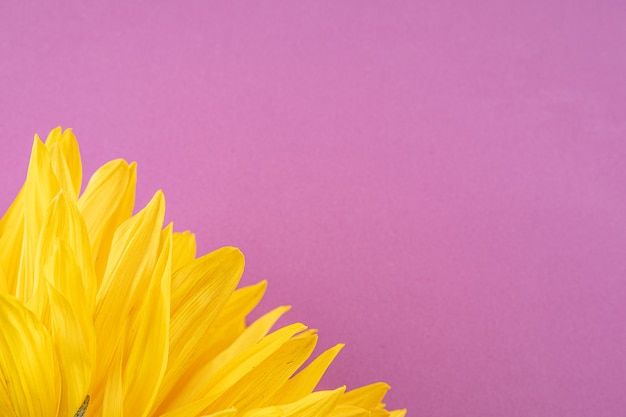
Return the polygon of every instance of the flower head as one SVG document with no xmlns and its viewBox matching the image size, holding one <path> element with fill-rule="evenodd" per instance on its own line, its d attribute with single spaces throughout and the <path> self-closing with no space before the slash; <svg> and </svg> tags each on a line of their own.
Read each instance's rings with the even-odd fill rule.
<svg viewBox="0 0 626 417">
<path fill-rule="evenodd" d="M 50 133 L 44 144 L 36 135 L 25 184 L 0 222 L 0 411 L 1 417 L 148 416 L 181 417 L 210 416 L 219 417 L 329 416 L 338 417 L 383 416 L 402 417 L 405 410 L 387 412 L 381 401 L 389 387 L 381 382 L 346 392 L 344 387 L 327 391 L 315 391 L 316 385 L 343 345 L 332 347 L 303 367 L 316 345 L 317 333 L 298 322 L 272 331 L 273 325 L 289 307 L 278 307 L 248 325 L 245 318 L 263 296 L 266 282 L 236 289 L 245 264 L 240 250 L 228 246 L 197 258 L 194 234 L 173 232 L 172 225 L 163 226 L 165 206 L 163 193 L 158 191 L 146 206 L 133 215 L 136 176 L 135 165 L 116 159 L 99 168 L 81 192 L 82 168 L 77 142 L 71 130 L 55 129 Z"/>
</svg>

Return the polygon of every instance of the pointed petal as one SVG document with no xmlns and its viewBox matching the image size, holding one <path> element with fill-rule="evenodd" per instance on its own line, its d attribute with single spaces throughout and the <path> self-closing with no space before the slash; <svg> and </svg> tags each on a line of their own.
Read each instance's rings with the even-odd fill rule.
<svg viewBox="0 0 626 417">
<path fill-rule="evenodd" d="M 36 136 L 33 145 L 28 170 L 27 178 L 24 186 L 25 210 L 25 229 L 26 237 L 34 244 L 33 251 L 35 249 L 41 227 L 47 207 L 60 190 L 57 179 L 51 167 L 50 158 L 48 151 L 43 143 Z"/>
<path fill-rule="evenodd" d="M 40 232 L 47 208 L 54 197 L 60 190 L 57 179 L 51 169 L 49 155 L 45 145 L 35 136 L 26 182 L 24 186 L 24 222 L 24 239 L 21 254 L 21 260 L 18 275 L 16 295 L 21 300 L 26 303 L 32 296 L 35 290 L 36 278 L 34 273 L 35 257 Z"/>
<path fill-rule="evenodd" d="M 173 233 L 172 252 L 172 271 L 176 271 L 185 265 L 191 262 L 195 259 L 196 251 L 196 244 L 195 235 L 188 231 L 180 233 Z"/>
<path fill-rule="evenodd" d="M 18 195 L 0 221 L 0 267 L 4 271 L 6 293 L 15 294 L 18 274 L 22 250 L 22 245 L 24 234 L 24 188 L 22 188 Z"/>
<path fill-rule="evenodd" d="M 281 306 L 267 313 L 258 319 L 247 328 L 242 333 L 230 346 L 206 363 L 206 372 L 212 373 L 218 369 L 224 364 L 232 360 L 245 352 L 245 351 L 264 338 L 272 327 L 282 315 L 289 311 L 290 306 Z M 284 334 L 290 334 L 289 337 L 300 331 L 305 330 L 306 327 L 297 324 L 287 327 L 289 330 Z M 268 344 L 271 339 L 266 339 Z"/>
<path fill-rule="evenodd" d="M 76 191 L 72 182 L 71 174 L 61 151 L 57 146 L 56 146 L 49 150 L 50 156 L 51 166 L 59 184 L 60 189 L 64 191 L 71 199 L 76 200 L 77 196 Z"/>
<path fill-rule="evenodd" d="M 85 345 L 89 363 L 93 366 L 96 359 L 95 332 L 93 325 L 93 312 L 89 309 L 80 269 L 71 248 L 64 241 L 56 240 L 53 254 L 45 263 L 43 269 L 47 280 L 71 306 L 73 312 L 80 326 L 82 341 Z"/>
<path fill-rule="evenodd" d="M 344 391 L 344 387 L 331 391 L 321 391 L 313 393 L 298 401 L 290 404 L 263 408 L 251 410 L 243 414 L 243 417 L 326 417 L 334 407 Z"/>
<path fill-rule="evenodd" d="M 337 405 L 328 416 L 333 417 L 370 417 L 371 415 L 370 411 L 360 407 L 343 405 Z"/>
<path fill-rule="evenodd" d="M 15 223 L 23 221 L 24 188 L 22 187 L 18 193 L 18 194 L 0 220 L 0 237 L 7 233 L 7 230 L 13 227 Z"/>
<path fill-rule="evenodd" d="M 37 266 L 43 266 L 53 254 L 56 249 L 57 241 L 63 242 L 67 247 L 68 251 L 72 253 L 72 257 L 79 269 L 78 274 L 72 277 L 79 280 L 68 282 L 67 278 L 61 273 L 57 273 L 50 276 L 51 282 L 69 301 L 73 305 L 83 305 L 90 316 L 95 308 L 95 302 L 97 286 L 95 272 L 93 265 L 90 244 L 85 225 L 77 207 L 76 202 L 69 198 L 65 192 L 61 191 L 52 201 L 46 212 L 41 232 L 40 240 L 37 252 L 35 273 L 37 277 L 41 274 Z M 78 291 L 70 287 L 77 286 L 83 291 Z"/>
<path fill-rule="evenodd" d="M 59 179 L 62 187 L 71 195 L 75 197 L 79 195 L 82 181 L 82 166 L 78 144 L 72 129 L 67 129 L 62 132 L 60 126 L 52 130 L 49 134 L 45 144 L 50 153 L 53 170 Z"/>
<path fill-rule="evenodd" d="M 265 405 L 267 398 L 272 396 L 305 361 L 313 351 L 317 341 L 317 335 L 292 339 L 283 345 L 264 361 L 260 363 L 226 390 L 220 397 L 207 408 L 204 412 L 214 412 L 232 406 L 242 412 Z"/>
<path fill-rule="evenodd" d="M 161 382 L 164 375 L 168 359 L 169 335 L 171 263 L 172 253 L 171 249 L 172 235 L 171 224 L 164 232 L 164 241 L 159 258 L 153 272 L 151 283 L 138 316 L 138 328 L 135 334 L 131 336 L 131 351 L 124 367 L 124 413 L 129 416 L 146 417 L 149 413 L 155 400 Z"/>
<path fill-rule="evenodd" d="M 128 165 L 125 161 L 118 159 L 105 164 L 94 173 L 78 203 L 79 210 L 83 216 L 92 248 L 92 252 L 95 263 L 95 268 L 99 284 L 104 275 L 114 234 L 118 227 L 131 216 L 134 204 L 135 195 L 136 173 L 135 164 Z"/>
<path fill-rule="evenodd" d="M 207 334 L 209 328 L 232 293 L 238 282 L 243 271 L 244 261 L 243 256 L 239 250 L 235 248 L 226 247 L 210 253 L 195 260 L 190 264 L 176 272 L 172 277 L 171 319 L 170 338 L 170 350 L 178 353 L 171 357 L 163 384 L 158 403 L 162 401 L 175 384 L 193 363 L 200 353 L 198 347 Z"/>
<path fill-rule="evenodd" d="M 286 383 L 281 388 L 268 403 L 275 404 L 282 404 L 296 401 L 311 393 L 315 388 L 327 369 L 339 352 L 345 345 L 339 344 L 322 353 L 305 368 L 293 377 Z"/>
<path fill-rule="evenodd" d="M 202 352 L 201 356 L 209 358 L 213 358 L 234 342 L 246 329 L 246 317 L 260 301 L 265 291 L 267 284 L 265 280 L 257 284 L 241 288 L 234 291 L 224 307 L 220 312 L 213 325 L 209 331 L 210 335 L 205 345 L 200 348 Z M 257 340 L 266 335 L 270 328 L 268 328 Z"/>
<path fill-rule="evenodd" d="M 94 322 L 97 340 L 107 340 L 109 343 L 99 343 L 98 348 L 98 359 L 95 376 L 95 390 L 97 391 L 108 372 L 119 341 L 122 337 L 120 323 L 128 322 L 131 309 L 138 308 L 143 297 L 148 288 L 160 246 L 160 236 L 164 216 L 165 204 L 162 192 L 157 192 L 145 208 L 121 225 L 115 234 L 105 274 L 97 296 Z"/>
<path fill-rule="evenodd" d="M 215 358 L 209 366 L 206 374 L 198 374 L 192 384 L 187 384 L 179 392 L 178 388 L 172 392 L 163 390 L 165 394 L 171 394 L 159 407 L 157 415 L 167 412 L 183 410 L 190 415 L 196 415 L 206 408 L 229 388 L 271 355 L 288 341 L 294 335 L 306 329 L 303 324 L 296 323 L 280 329 L 263 338 L 257 343 L 249 347 L 227 362 L 223 362 L 219 358 Z M 185 381 L 185 377 L 178 380 Z"/>
<path fill-rule="evenodd" d="M 213 378 L 214 374 L 229 362 L 236 364 L 238 360 L 236 357 L 242 357 L 256 353 L 252 347 L 264 337 L 279 318 L 287 311 L 290 307 L 278 307 L 257 320 L 240 335 L 234 343 L 215 357 L 208 351 L 196 359 L 194 363 L 176 383 L 164 403 L 167 409 L 178 407 L 185 403 L 208 396 L 209 391 L 213 388 L 217 380 L 223 377 L 224 373 L 218 378 Z M 283 343 L 296 333 L 307 328 L 300 324 L 295 324 L 267 338 L 257 347 L 266 349 L 259 349 L 262 354 L 254 359 L 260 362 Z"/>
<path fill-rule="evenodd" d="M 381 382 L 374 383 L 346 392 L 339 402 L 341 404 L 357 406 L 367 409 L 372 409 L 377 408 L 382 401 L 386 393 L 390 389 L 389 385 Z"/>
<path fill-rule="evenodd" d="M 267 281 L 262 281 L 256 284 L 240 288 L 234 291 L 232 295 L 220 313 L 216 321 L 222 325 L 226 326 L 228 324 L 221 324 L 230 321 L 234 322 L 244 321 L 244 328 L 245 326 L 245 318 L 257 305 L 259 303 L 263 296 L 267 287 Z"/>
</svg>

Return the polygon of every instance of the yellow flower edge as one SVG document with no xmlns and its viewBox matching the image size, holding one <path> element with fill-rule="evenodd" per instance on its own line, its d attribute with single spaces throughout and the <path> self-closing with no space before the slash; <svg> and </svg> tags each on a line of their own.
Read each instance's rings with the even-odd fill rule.
<svg viewBox="0 0 626 417">
<path fill-rule="evenodd" d="M 133 215 L 136 178 L 135 164 L 116 159 L 100 167 L 81 191 L 82 167 L 77 140 L 71 130 L 52 129 L 44 144 L 35 134 L 26 180 L 17 197 L 0 221 L 0 415 L 4 417 L 149 417 L 194 417 L 198 416 L 227 417 L 329 416 L 336 417 L 403 417 L 406 410 L 387 411 L 382 401 L 389 385 L 379 382 L 346 392 L 344 386 L 333 390 L 314 391 L 318 382 L 343 345 L 335 345 L 304 365 L 316 345 L 317 333 L 298 322 L 272 331 L 273 324 L 290 308 L 278 306 L 247 326 L 245 317 L 259 303 L 267 283 L 237 288 L 245 263 L 239 249 L 228 247 L 197 257 L 194 234 L 173 232 L 172 224 L 164 226 L 165 199 L 160 190 L 144 208 Z"/>
</svg>

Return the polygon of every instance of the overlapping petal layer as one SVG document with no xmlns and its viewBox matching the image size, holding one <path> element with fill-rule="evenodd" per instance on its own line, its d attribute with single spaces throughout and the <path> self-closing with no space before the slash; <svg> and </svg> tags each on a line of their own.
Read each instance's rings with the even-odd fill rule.
<svg viewBox="0 0 626 417">
<path fill-rule="evenodd" d="M 306 416 L 355 417 L 404 416 L 405 410 L 388 412 L 381 401 L 389 387 L 381 382 L 346 392 L 344 387 L 329 391 L 313 391 L 322 376 L 343 345 L 329 349 L 303 367 L 316 346 L 317 333 L 297 323 L 272 331 L 273 324 L 289 309 L 281 306 L 246 325 L 246 317 L 262 298 L 267 283 L 236 289 L 244 267 L 243 255 L 236 248 L 226 247 L 196 258 L 194 234 L 173 232 L 172 225 L 163 226 L 165 199 L 160 190 L 146 206 L 133 215 L 136 177 L 135 165 L 121 160 L 112 161 L 97 170 L 81 195 L 82 167 L 77 142 L 71 130 L 53 129 L 44 144 L 36 135 L 25 184 L 0 223 L 0 415 L 12 417 L 73 417 L 88 397 L 86 416 L 249 417 Z"/>
</svg>

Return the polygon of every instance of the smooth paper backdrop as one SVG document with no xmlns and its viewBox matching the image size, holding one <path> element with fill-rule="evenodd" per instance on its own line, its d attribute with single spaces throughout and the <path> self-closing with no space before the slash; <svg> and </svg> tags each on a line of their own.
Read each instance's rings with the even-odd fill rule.
<svg viewBox="0 0 626 417">
<path fill-rule="evenodd" d="M 324 388 L 346 384 L 351 388 L 383 379 L 393 386 L 386 400 L 390 408 L 408 407 L 410 416 L 454 417 L 623 416 L 626 409 L 626 255 L 626 3 L 622 1 L 509 1 L 167 2 L 160 1 L 50 2 L 0 2 L 0 122 L 1 206 L 6 208 L 24 180 L 33 133 L 45 134 L 55 126 L 73 127 L 80 141 L 86 174 L 113 157 L 138 161 L 138 204 L 145 204 L 152 193 L 162 187 L 176 230 L 194 230 L 202 253 L 223 245 L 238 245 L 247 256 L 244 285 L 268 278 L 270 285 L 259 313 L 282 303 L 294 306 L 285 321 L 301 321 L 320 330 L 320 348 L 346 341 L 347 346 L 323 381 Z"/>
</svg>

